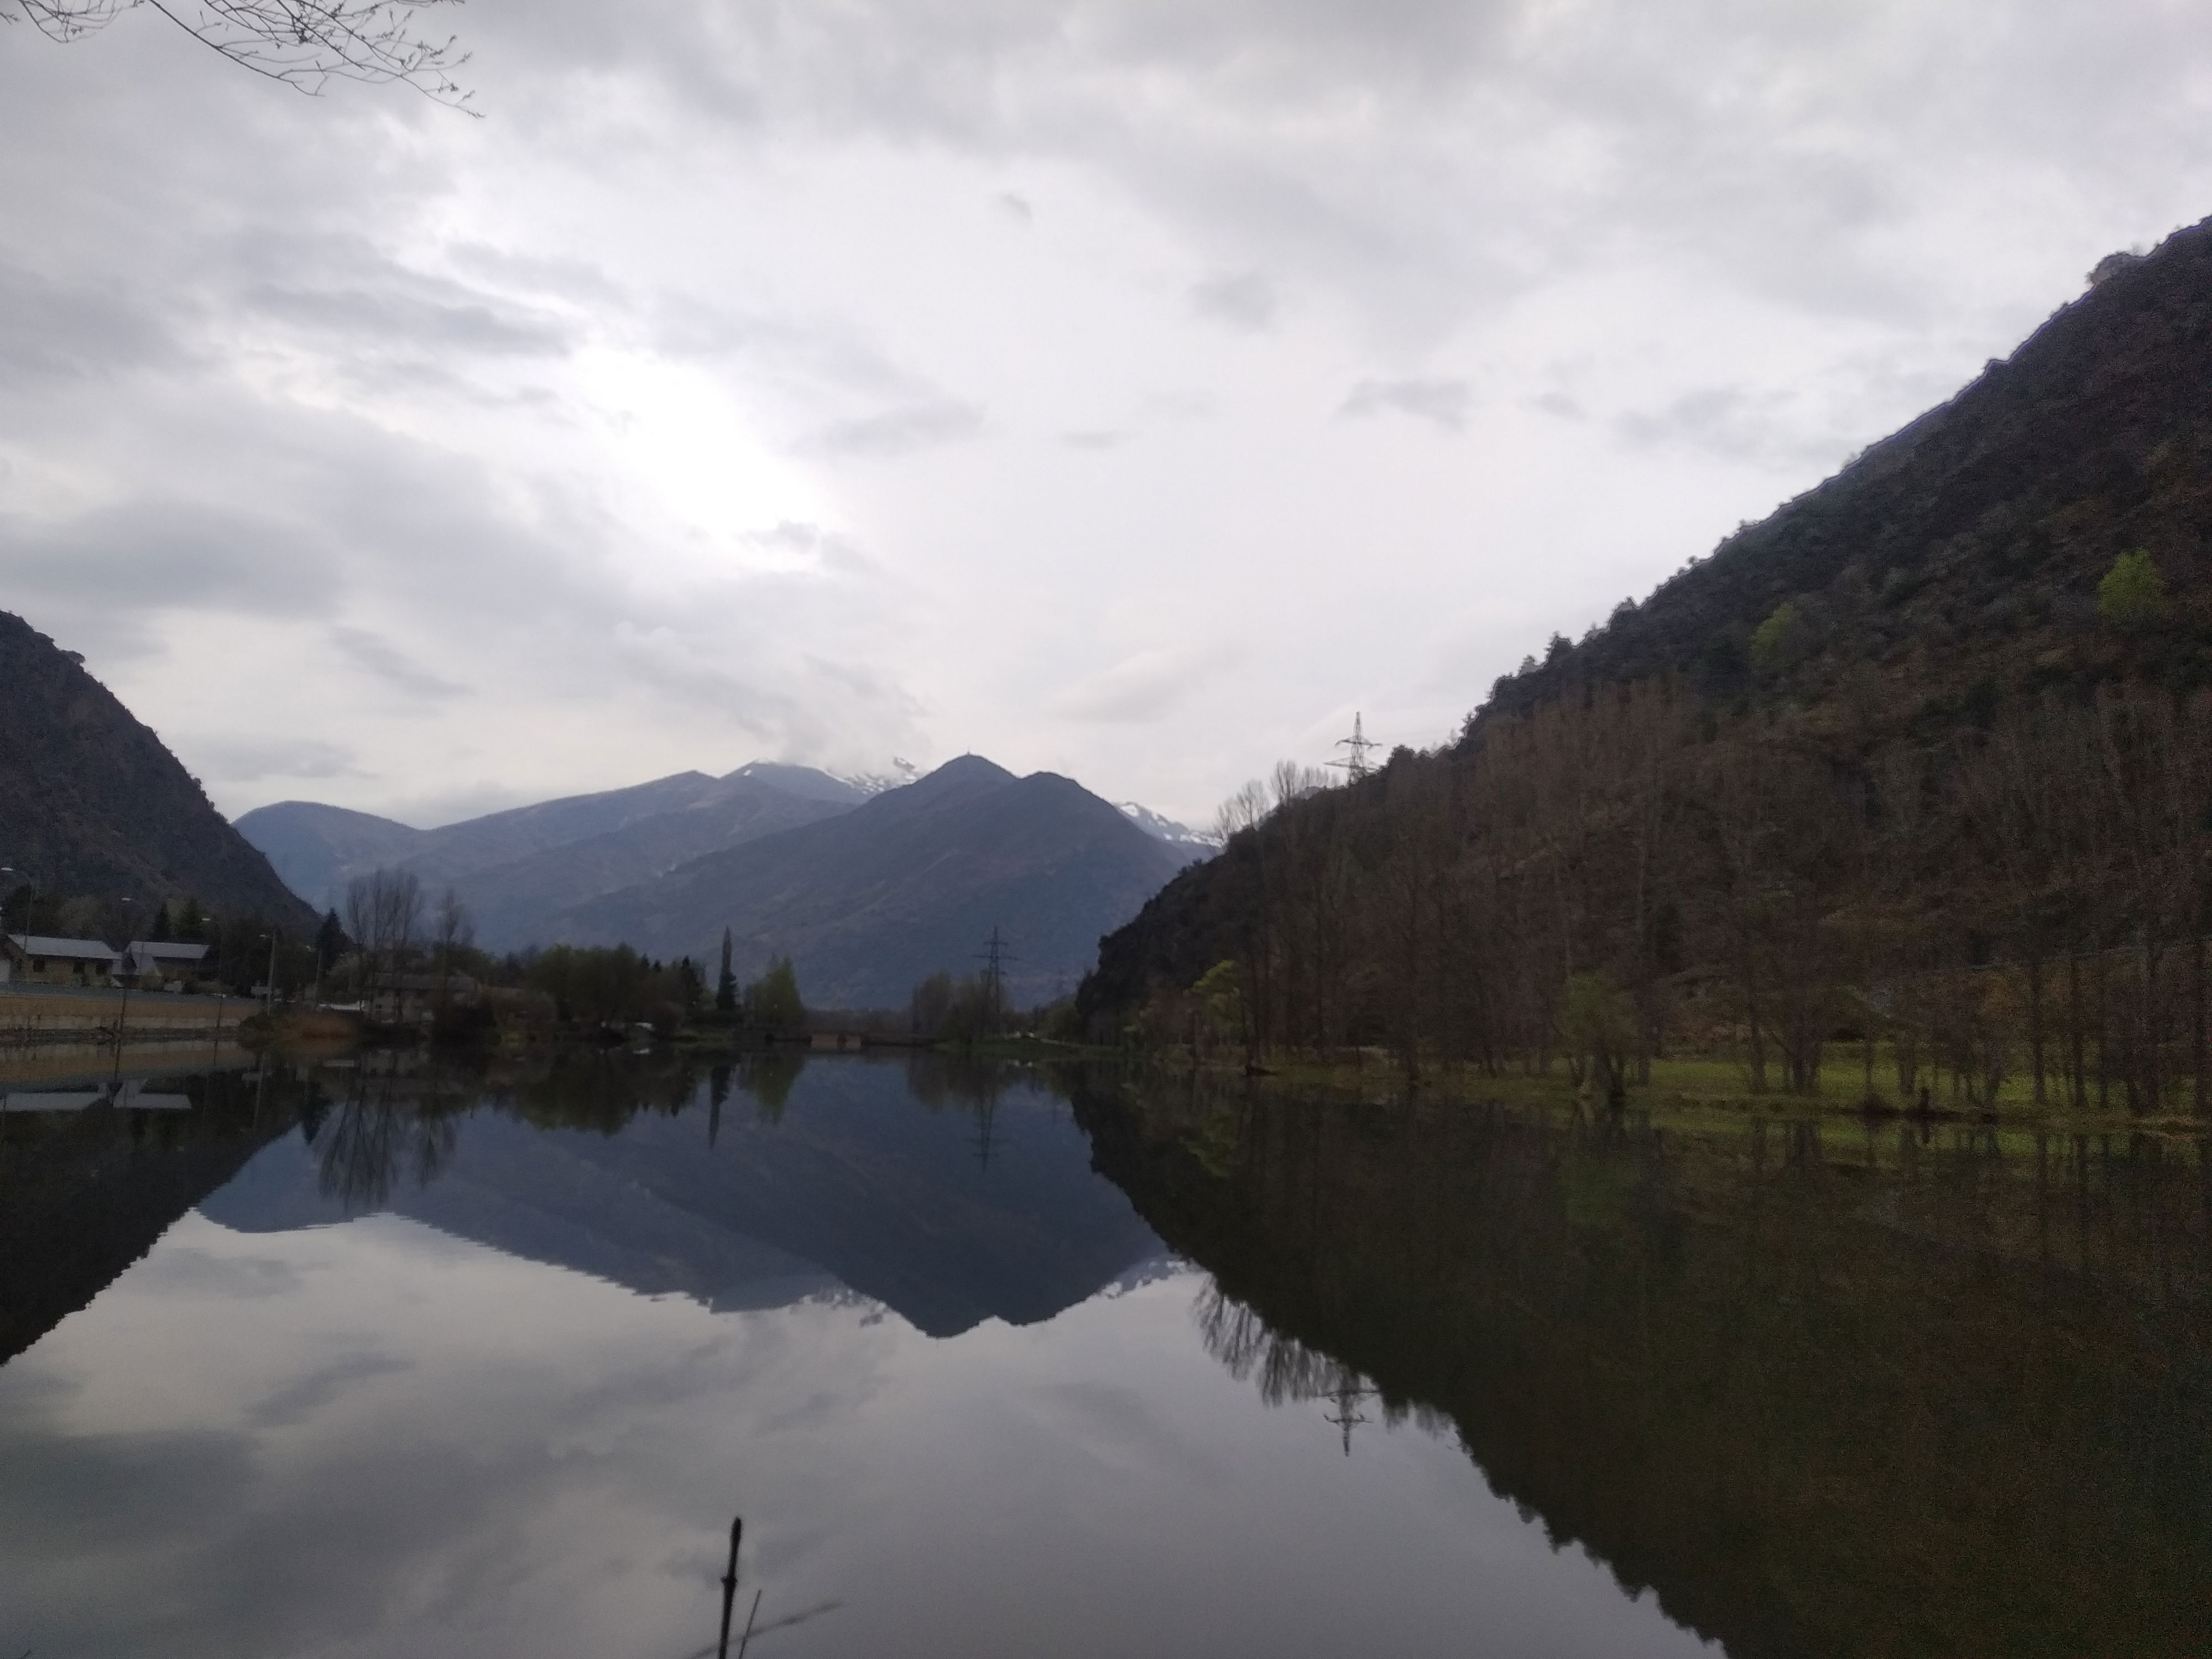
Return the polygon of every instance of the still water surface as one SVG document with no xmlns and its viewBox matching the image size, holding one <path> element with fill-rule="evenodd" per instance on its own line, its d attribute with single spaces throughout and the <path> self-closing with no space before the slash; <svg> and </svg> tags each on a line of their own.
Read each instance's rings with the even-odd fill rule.
<svg viewBox="0 0 2212 1659">
<path fill-rule="evenodd" d="M 1335 1106 L 1100 1075 L 839 1058 L 714 1068 L 672 1059 L 588 1055 L 472 1073 L 269 1066 L 117 1087 L 55 1079 L 8 1091 L 0 1152 L 0 1651 L 40 1655 L 695 1656 L 713 1647 L 728 1519 L 747 1522 L 738 1618 L 763 1656 L 2195 1653 L 2212 1644 L 2212 1308 L 2202 1146 L 1895 1126 L 1706 1134 L 1520 1109 Z"/>
</svg>

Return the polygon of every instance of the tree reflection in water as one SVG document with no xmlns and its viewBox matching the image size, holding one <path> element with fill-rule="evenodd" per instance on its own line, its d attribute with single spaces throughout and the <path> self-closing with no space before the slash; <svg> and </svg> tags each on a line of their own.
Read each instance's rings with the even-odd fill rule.
<svg viewBox="0 0 2212 1659">
<path fill-rule="evenodd" d="M 740 1086 L 755 1099 L 758 1121 L 770 1126 L 781 1121 L 793 1091 L 808 1060 L 805 1053 L 771 1049 L 746 1056 L 739 1067 Z"/>
<path fill-rule="evenodd" d="M 403 1176 L 419 1187 L 429 1185 L 447 1165 L 456 1147 L 459 1116 L 467 1109 L 465 1097 L 416 1087 L 388 1073 L 374 1078 L 356 1073 L 353 1089 L 335 1111 L 325 1116 L 313 1136 L 319 1191 L 356 1214 L 386 1206 Z"/>
<path fill-rule="evenodd" d="M 1224 1293 L 1218 1283 L 1208 1279 L 1194 1305 L 1194 1314 L 1206 1351 L 1239 1381 L 1254 1381 L 1262 1399 L 1270 1407 L 1327 1399 L 1334 1409 L 1325 1419 L 1340 1430 L 1345 1452 L 1349 1456 L 1353 1427 L 1370 1420 L 1359 1407 L 1361 1401 L 1380 1400 L 1384 1426 L 1394 1429 L 1410 1419 L 1426 1433 L 1448 1438 L 1455 1433 L 1448 1418 L 1425 1407 L 1382 1400 L 1380 1392 L 1364 1375 L 1336 1358 L 1274 1328 L 1254 1310 Z"/>
<path fill-rule="evenodd" d="M 1182 1084 L 1148 1088 L 1097 1079 L 1076 1097 L 1097 1161 L 1168 1245 L 1213 1277 L 1194 1312 L 1210 1352 L 1275 1404 L 1372 1388 L 1378 1411 L 1340 1401 L 1332 1423 L 1415 1416 L 1456 1435 L 1494 1487 L 1608 1564 L 1630 1590 L 1655 1586 L 1671 1617 L 1723 1642 L 1731 1656 L 2212 1652 L 2212 1158 L 2203 1141 L 1833 1122 L 1684 1133 L 1635 1116 L 1564 1117 L 1535 1109 L 1352 1107 Z"/>
</svg>

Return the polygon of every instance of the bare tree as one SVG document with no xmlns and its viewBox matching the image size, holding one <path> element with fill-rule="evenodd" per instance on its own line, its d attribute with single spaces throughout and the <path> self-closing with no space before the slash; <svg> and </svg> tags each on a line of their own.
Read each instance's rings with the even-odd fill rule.
<svg viewBox="0 0 2212 1659">
<path fill-rule="evenodd" d="M 455 952 L 471 947 L 475 938 L 472 914 L 455 890 L 448 886 L 438 901 L 432 914 L 438 974 L 437 1006 L 441 1014 L 446 1006 Z"/>
<path fill-rule="evenodd" d="M 1279 810 L 1329 787 L 1331 781 L 1328 774 L 1322 769 L 1285 759 L 1278 762 L 1269 779 L 1273 792 L 1274 810 Z"/>
<path fill-rule="evenodd" d="M 349 882 L 344 901 L 345 931 L 354 945 L 356 990 L 365 1000 L 373 1000 L 377 953 L 373 939 L 376 915 L 372 878 L 356 876 Z"/>
<path fill-rule="evenodd" d="M 1267 818 L 1271 809 L 1267 788 L 1256 779 L 1247 782 L 1217 809 L 1214 829 L 1218 837 L 1224 843 L 1241 831 L 1258 826 Z"/>
<path fill-rule="evenodd" d="M 345 902 L 348 931 L 354 939 L 366 981 L 365 994 L 372 1003 L 380 979 L 388 973 L 396 986 L 411 953 L 422 921 L 422 901 L 418 877 L 410 871 L 381 867 L 369 875 L 349 881 Z M 403 993 L 399 1013 L 404 1013 Z"/>
<path fill-rule="evenodd" d="M 27 21 L 51 39 L 67 43 L 99 33 L 123 12 L 146 5 L 219 54 L 248 70 L 312 94 L 319 94 L 331 79 L 406 83 L 441 103 L 464 109 L 471 95 L 452 77 L 470 59 L 453 36 L 440 40 L 421 30 L 422 15 L 434 6 L 461 3 L 461 0 L 0 0 L 0 21 Z"/>
</svg>

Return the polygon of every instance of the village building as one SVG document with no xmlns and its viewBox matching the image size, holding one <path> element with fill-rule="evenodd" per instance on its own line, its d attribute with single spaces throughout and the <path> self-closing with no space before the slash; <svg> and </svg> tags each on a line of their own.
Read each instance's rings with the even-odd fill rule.
<svg viewBox="0 0 2212 1659">
<path fill-rule="evenodd" d="M 477 981 L 465 974 L 404 973 L 381 978 L 366 1004 L 371 1019 L 389 1025 L 410 1021 L 428 1023 L 441 1007 L 468 1007 L 475 1006 L 481 995 Z"/>
<path fill-rule="evenodd" d="M 203 944 L 133 940 L 124 948 L 119 969 L 121 975 L 143 988 L 181 988 L 184 983 L 203 977 L 210 947 Z"/>
<path fill-rule="evenodd" d="M 120 965 L 120 954 L 102 941 L 25 934 L 0 936 L 0 982 L 106 987 L 111 983 Z"/>
</svg>

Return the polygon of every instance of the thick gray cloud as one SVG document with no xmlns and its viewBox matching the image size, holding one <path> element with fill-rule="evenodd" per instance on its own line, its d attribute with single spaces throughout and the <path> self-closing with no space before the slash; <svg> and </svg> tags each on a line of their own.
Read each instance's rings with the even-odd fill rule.
<svg viewBox="0 0 2212 1659">
<path fill-rule="evenodd" d="M 0 264 L 0 374 L 18 388 L 43 380 L 100 378 L 159 363 L 173 350 L 173 342 L 158 321 L 114 294 L 56 283 L 19 266 Z"/>
<path fill-rule="evenodd" d="M 1389 410 L 1411 416 L 1455 432 L 1464 426 L 1473 404 L 1473 389 L 1462 380 L 1416 378 L 1388 381 L 1365 380 L 1352 387 L 1338 411 L 1346 416 L 1359 417 Z"/>
<path fill-rule="evenodd" d="M 1394 740 L 1436 741 L 1524 650 L 1587 623 L 1958 386 L 2071 295 L 2094 259 L 2212 210 L 2212 41 L 2160 0 L 1990 15 L 1960 0 L 1767 8 L 1500 0 L 477 0 L 460 15 L 486 119 L 472 122 L 392 88 L 304 99 L 234 72 L 143 12 L 73 47 L 0 30 L 0 600 L 81 650 L 234 810 L 288 793 L 426 815 L 773 754 L 860 767 L 979 749 L 1194 816 L 1280 753 L 1318 759 L 1358 709 Z M 1203 672 L 1232 635 L 1237 672 Z"/>
</svg>

